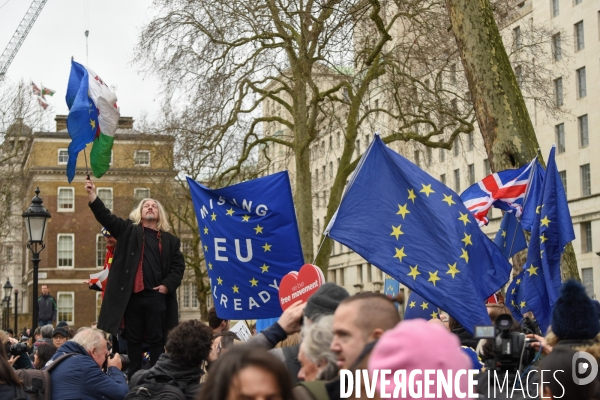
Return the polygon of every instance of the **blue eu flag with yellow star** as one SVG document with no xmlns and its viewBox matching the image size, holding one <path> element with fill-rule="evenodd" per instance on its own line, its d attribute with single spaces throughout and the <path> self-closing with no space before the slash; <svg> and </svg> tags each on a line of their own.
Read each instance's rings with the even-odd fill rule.
<svg viewBox="0 0 600 400">
<path fill-rule="evenodd" d="M 527 242 L 520 223 L 517 219 L 515 213 L 511 212 L 506 212 L 502 218 L 500 228 L 495 237 L 494 242 L 500 248 L 507 259 L 508 259 L 518 252 L 527 248 Z"/>
<path fill-rule="evenodd" d="M 414 291 L 410 293 L 408 300 L 404 316 L 405 321 L 406 320 L 418 318 L 428 320 L 439 317 L 439 312 L 438 307 L 434 304 L 426 300 Z"/>
<path fill-rule="evenodd" d="M 514 315 L 523 315 L 528 312 L 532 312 L 544 333 L 551 323 L 551 312 L 558 295 L 561 283 L 560 268 L 560 259 L 565 246 L 575 238 L 565 193 L 558 171 L 555 160 L 555 147 L 553 146 L 550 153 L 541 195 L 537 201 L 535 213 L 536 217 L 532 226 L 531 235 L 527 259 L 522 271 L 509 286 L 507 293 L 507 301 Z"/>
<path fill-rule="evenodd" d="M 399 293 L 400 289 L 400 283 L 389 275 L 385 275 L 384 286 L 384 294 L 389 297 L 391 298 L 395 298 Z"/>
<path fill-rule="evenodd" d="M 461 201 L 458 195 L 402 156 L 386 147 L 377 134 L 375 139 L 365 153 L 325 234 L 355 251 L 365 259 L 422 296 L 430 302 L 437 301 L 437 305 L 456 319 L 472 334 L 475 325 L 487 325 L 491 323 L 484 303 L 487 298 L 505 284 L 509 277 L 511 266 L 497 246 L 482 232 L 474 218 Z"/>
<path fill-rule="evenodd" d="M 211 293 L 218 317 L 229 320 L 274 318 L 281 315 L 282 311 L 278 298 L 279 284 L 283 276 L 292 271 L 298 271 L 304 263 L 288 172 L 284 171 L 265 177 L 214 190 L 210 189 L 187 177 L 197 219 L 211 287 Z"/>
</svg>

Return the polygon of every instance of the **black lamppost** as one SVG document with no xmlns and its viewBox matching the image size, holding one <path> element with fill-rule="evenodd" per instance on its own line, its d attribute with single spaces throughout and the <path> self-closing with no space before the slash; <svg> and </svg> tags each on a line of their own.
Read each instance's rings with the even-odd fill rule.
<svg viewBox="0 0 600 400">
<path fill-rule="evenodd" d="M 14 332 L 17 332 L 18 328 L 18 293 L 19 293 L 18 289 L 15 289 L 14 292 L 15 298 L 15 302 L 14 321 Z"/>
<path fill-rule="evenodd" d="M 39 254 L 46 247 L 43 240 L 45 234 L 47 221 L 51 216 L 49 212 L 43 207 L 43 202 L 39 195 L 40 191 L 38 186 L 35 191 L 36 195 L 32 200 L 31 205 L 23 214 L 28 236 L 28 242 L 27 247 L 32 251 L 33 273 L 32 308 L 32 331 L 38 326 L 38 309 L 37 305 L 38 289 L 38 272 L 40 259 Z"/>
<path fill-rule="evenodd" d="M 6 319 L 5 325 L 7 330 L 10 326 L 10 321 L 9 317 L 11 298 L 12 291 L 13 287 L 8 278 L 7 279 L 7 280 L 3 287 L 5 296 L 4 295 L 6 309 L 5 307 Z M 16 336 L 17 332 L 15 329 L 14 333 Z"/>
<path fill-rule="evenodd" d="M 5 296 L 2 301 L 2 328 L 3 330 L 7 330 L 8 329 L 7 322 L 7 311 L 6 313 L 7 307 L 7 299 Z"/>
</svg>

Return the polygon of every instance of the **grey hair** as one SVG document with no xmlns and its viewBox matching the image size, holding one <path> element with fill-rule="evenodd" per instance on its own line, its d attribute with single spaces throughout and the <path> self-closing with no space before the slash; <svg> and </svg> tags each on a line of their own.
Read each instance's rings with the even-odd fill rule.
<svg viewBox="0 0 600 400">
<path fill-rule="evenodd" d="M 52 335 L 54 328 L 52 324 L 46 324 L 48 325 L 44 325 L 40 330 L 40 333 L 44 339 L 45 338 L 52 339 Z"/>
<path fill-rule="evenodd" d="M 70 340 L 82 346 L 86 351 L 91 352 L 93 348 L 99 348 L 102 344 L 106 343 L 106 338 L 104 333 L 100 330 L 92 328 L 88 328 L 84 329 L 80 329 L 76 335 Z"/>
<path fill-rule="evenodd" d="M 129 218 L 133 223 L 135 225 L 140 224 L 142 218 L 141 214 L 143 206 L 147 201 L 153 201 L 157 204 L 158 212 L 157 227 L 159 231 L 167 232 L 171 230 L 171 227 L 168 221 L 167 215 L 165 210 L 161 203 L 157 200 L 150 198 L 143 198 L 139 203 L 130 213 Z"/>
<path fill-rule="evenodd" d="M 302 344 L 304 354 L 310 361 L 316 364 L 320 368 L 315 379 L 329 381 L 337 376 L 339 370 L 336 364 L 337 358 L 335 354 L 330 350 L 330 346 L 333 339 L 332 324 L 333 326 L 333 315 L 322 316 L 317 322 L 312 324 L 303 331 L 304 337 Z"/>
</svg>

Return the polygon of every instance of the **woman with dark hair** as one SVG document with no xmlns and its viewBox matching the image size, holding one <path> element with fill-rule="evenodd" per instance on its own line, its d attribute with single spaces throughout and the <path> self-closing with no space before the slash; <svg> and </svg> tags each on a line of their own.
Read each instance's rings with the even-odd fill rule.
<svg viewBox="0 0 600 400">
<path fill-rule="evenodd" d="M 34 365 L 33 363 L 35 369 L 42 369 L 45 365 L 52 357 L 56 353 L 57 349 L 53 344 L 45 343 L 41 342 L 43 343 L 38 346 L 38 349 L 34 356 Z"/>
<path fill-rule="evenodd" d="M 0 345 L 0 399 L 25 399 L 29 400 L 29 398 L 24 391 L 22 381 L 18 379 L 14 370 L 7 360 L 6 350 L 4 345 Z"/>
<path fill-rule="evenodd" d="M 598 379 L 593 379 L 590 383 L 583 385 L 574 382 L 573 359 L 577 351 L 567 347 L 557 347 L 548 355 L 543 358 L 538 369 L 544 372 L 544 376 L 540 385 L 540 398 L 555 399 L 566 399 L 589 400 L 594 399 L 599 386 Z"/>
<path fill-rule="evenodd" d="M 291 378 L 284 364 L 263 349 L 245 345 L 233 347 L 219 358 L 212 367 L 208 377 L 197 400 L 234 400 L 238 399 L 253 400 L 263 399 L 272 400 L 294 400 L 292 392 L 293 386 Z"/>
</svg>

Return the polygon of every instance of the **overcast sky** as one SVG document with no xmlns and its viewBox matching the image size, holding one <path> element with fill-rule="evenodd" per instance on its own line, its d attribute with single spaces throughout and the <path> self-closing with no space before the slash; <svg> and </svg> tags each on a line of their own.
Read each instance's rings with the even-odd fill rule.
<svg viewBox="0 0 600 400">
<path fill-rule="evenodd" d="M 122 116 L 130 116 L 137 120 L 145 111 L 151 119 L 158 109 L 159 103 L 159 82 L 153 77 L 145 77 L 138 72 L 139 67 L 133 64 L 134 49 L 140 29 L 150 20 L 153 14 L 150 0 L 48 0 L 8 70 L 7 78 L 14 82 L 24 79 L 27 83 L 32 79 L 39 87 L 41 83 L 57 92 L 53 97 L 46 97 L 54 110 L 55 114 L 68 114 L 68 109 L 65 102 L 65 95 L 70 69 L 71 55 L 78 62 L 88 66 L 98 74 L 109 86 L 115 85 Z M 31 0 L 0 0 L 0 52 L 4 50 L 31 4 Z M 89 45 L 89 63 L 86 63 L 86 42 L 84 32 L 90 30 L 88 41 Z"/>
</svg>

